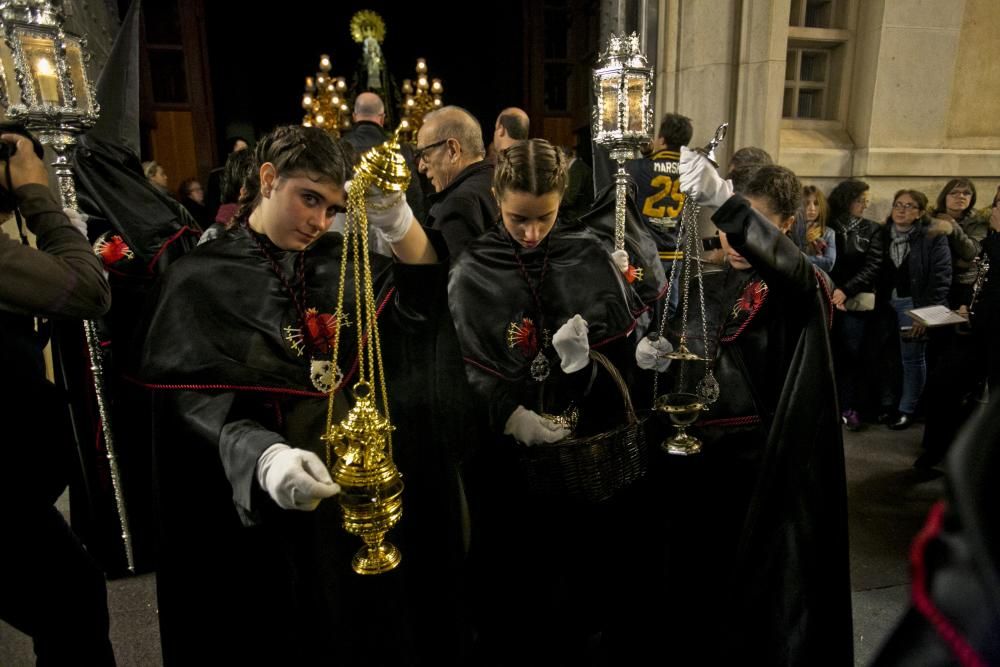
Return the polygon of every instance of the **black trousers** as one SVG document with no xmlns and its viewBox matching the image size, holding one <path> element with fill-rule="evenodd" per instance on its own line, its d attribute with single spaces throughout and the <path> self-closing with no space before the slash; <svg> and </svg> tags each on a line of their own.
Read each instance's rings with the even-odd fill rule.
<svg viewBox="0 0 1000 667">
<path fill-rule="evenodd" d="M 54 506 L 26 509 L 23 503 L 16 509 L 14 503 L 5 503 L 0 518 L 4 533 L 4 546 L 0 551 L 0 618 L 32 637 L 38 666 L 75 665 L 102 666 L 116 664 L 109 636 L 109 618 L 104 574 L 86 551 Z"/>
</svg>

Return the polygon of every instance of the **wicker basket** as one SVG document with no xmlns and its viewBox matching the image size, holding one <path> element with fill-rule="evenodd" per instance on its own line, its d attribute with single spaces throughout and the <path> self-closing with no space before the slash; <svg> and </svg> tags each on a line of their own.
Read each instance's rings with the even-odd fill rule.
<svg viewBox="0 0 1000 667">
<path fill-rule="evenodd" d="M 545 444 L 521 446 L 520 461 L 522 472 L 530 488 L 539 494 L 592 503 L 605 501 L 646 474 L 647 466 L 647 451 L 643 420 L 637 416 L 624 380 L 610 360 L 601 353 L 591 350 L 590 357 L 608 372 L 616 383 L 623 399 L 625 424 L 616 428 L 602 433 Z"/>
</svg>

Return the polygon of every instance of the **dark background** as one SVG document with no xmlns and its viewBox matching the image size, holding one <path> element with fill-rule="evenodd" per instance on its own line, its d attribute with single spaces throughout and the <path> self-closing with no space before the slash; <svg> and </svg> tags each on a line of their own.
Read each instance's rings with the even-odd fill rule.
<svg viewBox="0 0 1000 667">
<path fill-rule="evenodd" d="M 426 58 L 430 77 L 442 79 L 444 103 L 463 106 L 481 121 L 489 141 L 497 113 L 506 106 L 524 106 L 523 20 L 521 3 L 499 4 L 463 2 L 411 3 L 392 2 L 278 3 L 263 6 L 261 10 L 219 2 L 205 2 L 208 59 L 218 141 L 252 130 L 256 137 L 278 124 L 301 123 L 303 113 L 300 105 L 305 77 L 315 75 L 321 53 L 330 55 L 333 65 L 330 75 L 346 77 L 350 86 L 361 60 L 361 47 L 350 36 L 350 19 L 359 9 L 370 9 L 380 14 L 386 24 L 386 36 L 382 46 L 388 69 L 399 86 L 405 78 L 415 79 L 416 58 Z"/>
</svg>

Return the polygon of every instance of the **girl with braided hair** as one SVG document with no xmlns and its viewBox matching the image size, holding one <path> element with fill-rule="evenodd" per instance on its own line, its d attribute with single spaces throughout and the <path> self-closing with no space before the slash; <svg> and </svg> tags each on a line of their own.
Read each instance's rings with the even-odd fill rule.
<svg viewBox="0 0 1000 667">
<path fill-rule="evenodd" d="M 555 447 L 560 440 L 605 432 L 623 423 L 621 394 L 609 373 L 598 368 L 590 352 L 599 349 L 631 385 L 636 344 L 645 325 L 643 305 L 601 240 L 585 226 L 559 218 L 560 201 L 567 182 L 565 156 L 548 141 L 532 138 L 500 152 L 492 186 L 502 216 L 496 225 L 466 247 L 449 274 L 449 302 L 472 390 L 488 412 L 488 437 L 469 462 L 467 484 L 472 509 L 472 588 L 479 655 L 488 664 L 585 664 L 589 638 L 600 632 L 608 638 L 611 618 L 622 608 L 618 594 L 629 588 L 616 579 L 622 569 L 614 566 L 627 539 L 628 518 L 638 516 L 628 497 L 633 488 L 603 503 L 585 504 L 554 494 L 543 495 L 528 481 L 531 473 L 523 459 L 529 448 Z M 540 564 L 538 553 L 557 564 Z M 631 393 L 634 399 L 651 395 L 646 391 Z"/>
</svg>

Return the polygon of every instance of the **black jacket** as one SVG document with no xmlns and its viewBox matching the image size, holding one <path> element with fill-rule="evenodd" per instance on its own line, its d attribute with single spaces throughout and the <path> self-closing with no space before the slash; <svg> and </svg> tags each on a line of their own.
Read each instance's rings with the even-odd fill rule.
<svg viewBox="0 0 1000 667">
<path fill-rule="evenodd" d="M 460 253 L 469 242 L 480 236 L 498 220 L 499 210 L 491 191 L 494 167 L 492 163 L 485 160 L 466 166 L 446 188 L 429 196 L 430 207 L 424 224 L 429 228 L 439 230 L 444 238 L 453 261 L 457 259 Z"/>
<path fill-rule="evenodd" d="M 344 134 L 342 138 L 353 147 L 358 156 L 362 155 L 373 147 L 380 145 L 388 139 L 388 136 L 381 126 L 371 121 L 359 121 L 353 128 Z"/>
<path fill-rule="evenodd" d="M 846 231 L 849 221 L 845 216 L 831 222 L 830 227 L 834 229 L 836 238 L 836 261 L 830 275 L 836 287 L 840 289 L 850 298 L 860 292 L 868 292 L 873 291 L 878 277 L 883 255 L 883 238 L 880 233 L 880 225 L 874 221 L 865 218 L 853 229 Z"/>
<path fill-rule="evenodd" d="M 951 255 L 947 237 L 943 236 L 930 237 L 927 233 L 930 223 L 917 221 L 910 239 L 910 249 L 908 257 L 909 269 L 910 291 L 915 307 L 934 305 L 947 305 L 952 276 Z M 877 298 L 881 301 L 888 301 L 894 288 L 896 268 L 890 256 L 891 236 L 891 220 L 880 229 L 883 250 L 882 269 L 880 273 L 876 290 Z"/>
</svg>

